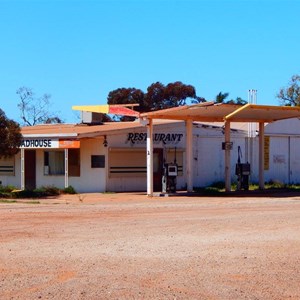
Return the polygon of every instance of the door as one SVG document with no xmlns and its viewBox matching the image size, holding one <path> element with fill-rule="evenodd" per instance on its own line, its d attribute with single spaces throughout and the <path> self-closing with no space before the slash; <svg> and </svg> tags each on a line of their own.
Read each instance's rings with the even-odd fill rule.
<svg viewBox="0 0 300 300">
<path fill-rule="evenodd" d="M 290 137 L 289 156 L 290 154 L 289 160 L 290 176 L 288 184 L 296 184 L 300 183 L 300 138 L 298 137 Z"/>
<path fill-rule="evenodd" d="M 162 183 L 163 165 L 163 149 L 154 149 L 153 154 L 153 190 L 156 192 L 162 191 Z"/>
<path fill-rule="evenodd" d="M 36 188 L 36 151 L 34 150 L 25 150 L 25 189 L 32 190 Z"/>
</svg>

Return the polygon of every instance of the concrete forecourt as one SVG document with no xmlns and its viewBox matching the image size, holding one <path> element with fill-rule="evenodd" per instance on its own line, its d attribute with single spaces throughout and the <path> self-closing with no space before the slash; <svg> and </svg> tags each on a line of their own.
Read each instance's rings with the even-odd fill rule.
<svg viewBox="0 0 300 300">
<path fill-rule="evenodd" d="M 41 199 L 37 202 L 28 200 L 20 200 L 16 203 L 6 203 L 2 200 L 0 204 L 1 215 L 0 220 L 1 229 L 0 234 L 0 299 L 300 299 L 300 195 L 295 194 L 285 195 L 281 194 L 238 197 L 156 197 L 150 198 L 141 193 L 121 193 L 119 194 L 90 194 L 62 195 L 57 198 Z"/>
</svg>

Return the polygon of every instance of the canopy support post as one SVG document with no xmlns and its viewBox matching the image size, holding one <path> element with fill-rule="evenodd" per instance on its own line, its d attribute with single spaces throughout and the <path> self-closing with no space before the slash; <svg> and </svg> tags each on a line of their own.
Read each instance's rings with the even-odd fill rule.
<svg viewBox="0 0 300 300">
<path fill-rule="evenodd" d="M 264 189 L 265 188 L 264 183 L 264 122 L 260 122 L 259 125 L 259 187 L 260 189 Z"/>
<path fill-rule="evenodd" d="M 231 190 L 231 161 L 230 157 L 231 153 L 230 154 L 231 149 L 230 144 L 230 123 L 229 121 L 225 121 L 225 188 L 226 192 L 230 192 Z"/>
<path fill-rule="evenodd" d="M 153 195 L 153 120 L 149 118 L 149 122 L 147 126 L 147 150 L 146 148 L 147 154 L 147 195 L 150 197 L 154 196 Z"/>
<path fill-rule="evenodd" d="M 189 118 L 186 122 L 186 155 L 186 166 L 187 186 L 187 192 L 192 192 L 193 190 L 193 166 L 192 162 L 193 158 L 193 121 L 190 119 Z"/>
</svg>

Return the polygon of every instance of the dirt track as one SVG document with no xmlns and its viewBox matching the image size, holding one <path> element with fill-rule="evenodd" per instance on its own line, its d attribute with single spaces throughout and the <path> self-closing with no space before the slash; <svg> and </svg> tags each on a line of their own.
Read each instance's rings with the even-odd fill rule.
<svg viewBox="0 0 300 300">
<path fill-rule="evenodd" d="M 11 204 L 0 204 L 0 299 L 300 299 L 300 197 L 278 198 L 228 198 L 180 197 L 148 198 L 144 195 L 124 194 L 106 195 L 93 194 L 89 195 L 62 196 L 58 199 L 41 200 L 40 204 L 17 203 Z"/>
</svg>

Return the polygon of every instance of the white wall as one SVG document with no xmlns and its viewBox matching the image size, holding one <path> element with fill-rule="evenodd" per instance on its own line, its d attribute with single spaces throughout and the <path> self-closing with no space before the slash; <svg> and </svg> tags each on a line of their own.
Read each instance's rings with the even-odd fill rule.
<svg viewBox="0 0 300 300">
<path fill-rule="evenodd" d="M 300 183 L 300 120 L 296 118 L 273 122 L 266 125 L 265 128 L 265 135 L 270 137 L 269 162 L 269 170 L 265 170 L 265 181 L 276 181 L 287 184 Z"/>
<path fill-rule="evenodd" d="M 194 168 L 193 169 L 194 181 L 193 183 L 195 187 L 204 187 L 220 181 L 223 182 L 225 181 L 225 153 L 222 149 L 222 143 L 224 138 L 221 136 L 203 137 L 194 135 L 194 146 L 193 155 L 194 153 L 193 164 Z M 236 137 L 232 136 L 231 140 L 233 143 L 233 148 L 231 152 L 231 181 L 236 182 L 235 168 L 238 158 L 238 146 L 240 146 L 242 151 L 242 155 L 241 162 L 244 163 L 245 161 L 245 137 Z"/>
<path fill-rule="evenodd" d="M 92 139 L 82 140 L 81 143 L 80 155 L 81 157 L 81 168 L 80 177 L 69 177 L 69 184 L 76 188 L 80 192 L 106 192 L 106 178 L 107 156 L 107 148 L 103 146 L 103 141 L 102 137 L 97 139 Z M 105 168 L 91 168 L 91 155 L 105 155 L 106 159 L 106 163 Z"/>
<path fill-rule="evenodd" d="M 71 185 L 75 188 L 77 192 L 102 192 L 106 191 L 106 168 L 91 168 L 91 155 L 106 155 L 107 148 L 104 147 L 102 138 L 97 139 L 91 139 L 81 140 L 80 158 L 81 162 L 80 167 L 80 177 L 69 177 L 69 185 Z M 58 176 L 50 175 L 44 175 L 44 149 L 36 149 L 36 187 L 47 186 L 51 185 L 63 189 L 65 186 L 65 177 L 62 175 Z M 2 185 L 13 185 L 21 189 L 21 171 L 20 167 L 21 165 L 20 152 L 15 157 L 15 176 L 0 176 L 0 181 L 2 181 Z"/>
<path fill-rule="evenodd" d="M 270 139 L 269 162 L 269 169 L 265 171 L 265 182 L 272 181 L 288 184 L 293 184 L 300 183 L 300 137 L 286 136 L 271 136 Z"/>
<path fill-rule="evenodd" d="M 300 135 L 300 120 L 297 118 L 294 118 L 290 119 L 282 120 L 267 124 L 265 127 L 265 135 L 274 134 L 278 136 L 279 135 L 291 135 L 289 136 L 296 135 Z"/>
<path fill-rule="evenodd" d="M 80 151 L 80 177 L 75 177 L 69 176 L 68 180 L 69 184 L 74 187 L 77 192 L 104 192 L 106 189 L 106 173 L 105 168 L 91 168 L 91 155 L 104 155 L 106 150 L 103 146 L 102 139 L 88 139 L 84 140 L 81 140 Z M 65 177 L 62 175 L 44 175 L 43 165 L 44 161 L 43 155 L 44 151 L 42 150 L 37 150 L 36 162 L 37 168 L 37 173 L 36 186 L 38 187 L 52 185 L 59 188 L 63 189 L 65 186 Z"/>
<path fill-rule="evenodd" d="M 270 139 L 269 162 L 269 169 L 265 171 L 265 182 L 271 181 L 275 181 L 285 183 L 289 182 L 289 144 L 289 137 L 276 137 L 272 136 Z"/>
<path fill-rule="evenodd" d="M 107 191 L 147 191 L 147 181 L 146 174 L 142 174 L 135 176 L 124 176 L 116 178 L 108 178 L 107 185 Z M 138 141 L 134 144 L 128 141 L 128 133 L 146 133 L 146 127 L 142 127 L 144 128 L 129 129 L 127 133 L 115 134 L 111 135 L 107 137 L 108 144 L 108 148 L 125 148 L 144 149 L 145 153 L 145 160 L 146 158 L 146 141 Z M 165 144 L 162 142 L 158 143 L 154 142 L 154 148 L 160 148 L 164 149 L 177 147 L 178 148 L 185 148 L 185 122 L 177 122 L 179 123 L 164 124 L 159 126 L 154 126 L 154 134 L 169 133 L 182 134 L 182 137 L 179 143 L 173 144 Z M 184 176 L 179 176 L 177 179 L 177 187 L 182 188 L 186 185 L 186 181 Z"/>
</svg>

